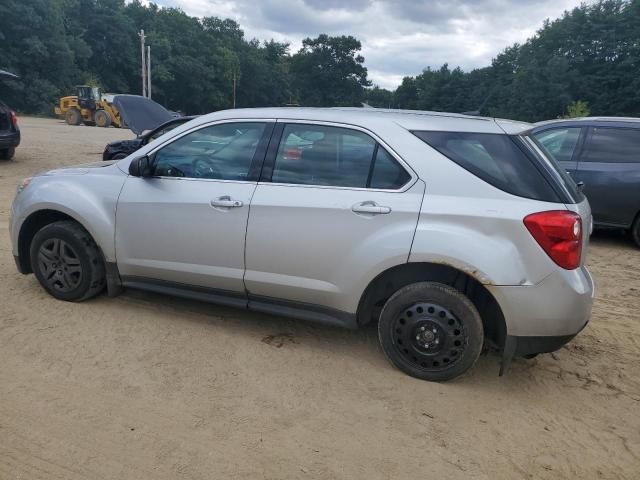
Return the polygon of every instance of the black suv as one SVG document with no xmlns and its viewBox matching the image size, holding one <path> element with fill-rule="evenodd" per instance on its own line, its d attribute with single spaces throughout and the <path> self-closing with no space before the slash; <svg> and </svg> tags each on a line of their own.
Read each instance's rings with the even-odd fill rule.
<svg viewBox="0 0 640 480">
<path fill-rule="evenodd" d="M 107 145 L 103 153 L 103 161 L 123 159 L 155 139 L 175 128 L 197 117 L 195 116 L 183 116 L 174 118 L 164 123 L 152 130 L 144 132 L 139 136 L 132 140 L 127 140 L 112 142 Z"/>
<path fill-rule="evenodd" d="M 15 112 L 8 107 L 7 105 L 0 101 L 0 159 L 7 160 L 13 158 L 15 152 L 15 148 L 20 144 L 20 133 Z M 0 69 L 0 76 L 5 76 L 14 78 L 18 78 L 17 76 L 9 72 Z"/>
</svg>

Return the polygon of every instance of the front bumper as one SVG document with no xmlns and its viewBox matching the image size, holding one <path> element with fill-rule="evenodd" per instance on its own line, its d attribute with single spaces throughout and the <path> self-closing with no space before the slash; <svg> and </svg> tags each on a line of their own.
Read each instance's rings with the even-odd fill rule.
<svg viewBox="0 0 640 480">
<path fill-rule="evenodd" d="M 542 349 L 538 352 L 530 351 L 526 354 L 548 351 L 555 345 L 559 348 L 584 328 L 590 319 L 594 295 L 594 285 L 592 277 L 584 266 L 575 270 L 569 271 L 559 269 L 537 284 L 522 286 L 487 286 L 502 309 L 509 337 L 528 337 L 541 339 L 518 341 L 524 351 L 538 346 Z M 551 340 L 554 336 L 559 340 Z"/>
</svg>

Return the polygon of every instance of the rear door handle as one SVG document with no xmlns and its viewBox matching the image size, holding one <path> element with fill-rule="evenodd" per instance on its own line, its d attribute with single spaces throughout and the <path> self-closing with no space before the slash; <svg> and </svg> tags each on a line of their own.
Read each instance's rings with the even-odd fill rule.
<svg viewBox="0 0 640 480">
<path fill-rule="evenodd" d="M 221 196 L 211 201 L 211 206 L 218 208 L 235 208 L 243 206 L 243 202 L 239 200 L 235 200 L 228 196 Z"/>
<path fill-rule="evenodd" d="M 352 208 L 353 213 L 376 215 L 381 214 L 388 214 L 393 210 L 387 206 L 379 206 L 376 202 L 372 201 L 366 201 L 354 205 Z"/>
</svg>

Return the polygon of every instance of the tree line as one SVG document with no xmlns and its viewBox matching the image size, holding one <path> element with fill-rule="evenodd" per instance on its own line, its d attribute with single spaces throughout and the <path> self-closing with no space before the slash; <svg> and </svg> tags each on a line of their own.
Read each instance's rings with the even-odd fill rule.
<svg viewBox="0 0 640 480">
<path fill-rule="evenodd" d="M 0 98 L 21 112 L 50 114 L 57 97 L 72 93 L 74 84 L 100 85 L 105 92 L 140 94 L 141 86 L 138 30 L 144 29 L 152 52 L 153 98 L 171 109 L 196 114 L 233 107 L 233 84 L 237 84 L 236 107 L 281 106 L 291 104 L 306 106 L 359 106 L 364 102 L 375 107 L 478 113 L 533 122 L 565 115 L 577 105 L 587 105 L 592 114 L 640 116 L 640 0 L 602 0 L 590 5 L 583 4 L 553 21 L 546 21 L 532 39 L 508 47 L 494 58 L 489 66 L 466 72 L 446 64 L 437 69 L 426 68 L 420 75 L 406 77 L 394 92 L 370 84 L 359 40 L 351 36 L 325 36 L 304 39 L 302 47 L 293 54 L 285 43 L 247 39 L 237 21 L 213 17 L 195 18 L 180 10 L 120 0 L 3 0 L 0 6 L 0 68 L 19 74 L 20 80 L 0 79 Z"/>
</svg>

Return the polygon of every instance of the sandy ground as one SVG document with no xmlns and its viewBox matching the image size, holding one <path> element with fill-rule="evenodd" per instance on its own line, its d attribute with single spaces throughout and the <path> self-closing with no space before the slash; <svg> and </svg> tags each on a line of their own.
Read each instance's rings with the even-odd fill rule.
<svg viewBox="0 0 640 480">
<path fill-rule="evenodd" d="M 7 227 L 9 206 L 18 181 L 31 173 L 61 165 L 97 161 L 105 142 L 132 136 L 129 131 L 71 126 L 52 120 L 21 118 L 23 141 L 13 162 L 0 162 L 0 479 L 127 479 L 298 478 L 393 479 L 415 478 L 542 479 L 561 478 L 640 479 L 640 254 L 627 237 L 616 233 L 594 236 L 589 261 L 598 288 L 593 320 L 580 336 L 556 354 L 516 361 L 507 377 L 497 377 L 499 359 L 494 353 L 483 356 L 471 374 L 448 384 L 434 384 L 411 379 L 390 366 L 377 345 L 375 328 L 354 332 L 143 293 L 129 292 L 115 299 L 103 297 L 81 304 L 58 303 L 41 289 L 33 276 L 18 275 L 11 258 Z"/>
</svg>

